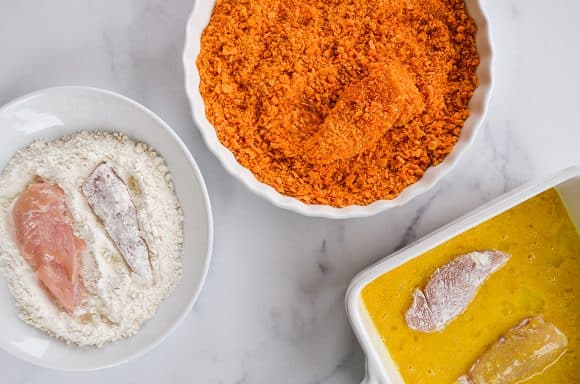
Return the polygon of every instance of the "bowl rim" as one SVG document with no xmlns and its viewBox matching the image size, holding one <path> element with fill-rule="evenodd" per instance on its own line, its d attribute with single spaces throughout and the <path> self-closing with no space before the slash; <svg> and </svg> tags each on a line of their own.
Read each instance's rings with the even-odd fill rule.
<svg viewBox="0 0 580 384">
<path fill-rule="evenodd" d="M 199 90 L 200 78 L 196 63 L 199 52 L 201 35 L 206 26 L 216 0 L 200 0 L 195 3 L 188 20 L 185 32 L 185 41 L 182 59 L 184 68 L 185 87 L 194 123 L 197 127 L 208 149 L 215 155 L 226 171 L 240 181 L 252 192 L 277 206 L 306 216 L 339 219 L 368 217 L 402 205 L 432 188 L 455 167 L 464 153 L 473 144 L 486 116 L 494 81 L 494 53 L 488 16 L 480 0 L 465 0 L 470 15 L 476 21 L 477 29 L 476 41 L 480 55 L 480 63 L 477 69 L 478 85 L 469 104 L 470 116 L 465 122 L 458 141 L 449 155 L 439 164 L 427 169 L 421 179 L 404 189 L 394 200 L 378 200 L 368 205 L 355 205 L 339 208 L 327 205 L 309 205 L 293 197 L 281 194 L 272 187 L 258 180 L 251 171 L 239 164 L 232 152 L 219 141 L 215 130 L 205 115 L 205 106 Z M 476 98 L 481 101 L 476 105 L 471 105 Z M 487 53 L 484 58 L 481 52 Z"/>
<path fill-rule="evenodd" d="M 207 246 L 200 278 L 195 287 L 194 294 L 189 298 L 185 307 L 179 314 L 173 323 L 149 343 L 146 347 L 139 349 L 119 360 L 86 368 L 67 367 L 48 363 L 41 358 L 36 358 L 14 349 L 8 348 L 0 343 L 0 349 L 13 356 L 34 365 L 58 371 L 73 372 L 85 372 L 111 368 L 135 360 L 151 351 L 157 347 L 182 324 L 186 317 L 190 313 L 204 286 L 208 275 L 213 252 L 214 232 L 213 214 L 205 180 L 195 160 L 187 147 L 181 139 L 165 121 L 145 106 L 125 96 L 115 92 L 95 87 L 71 85 L 73 86 L 59 86 L 40 89 L 26 94 L 10 101 L 0 106 L 0 114 L 11 108 L 15 107 L 29 99 L 53 92 L 66 91 L 80 91 L 98 94 L 116 99 L 130 106 L 151 118 L 162 130 L 166 132 L 177 146 L 185 155 L 196 179 L 199 183 L 207 220 Z"/>
<path fill-rule="evenodd" d="M 345 306 L 348 320 L 365 356 L 366 364 L 366 376 L 362 384 L 376 384 L 380 383 L 389 384 L 399 383 L 400 378 L 396 377 L 388 372 L 383 360 L 387 348 L 383 342 L 378 339 L 378 332 L 369 331 L 368 325 L 371 320 L 361 299 L 362 290 L 371 282 L 388 272 L 422 255 L 432 249 L 488 220 L 493 218 L 549 189 L 554 188 L 576 178 L 580 178 L 580 165 L 575 165 L 562 170 L 538 181 L 531 181 L 509 192 L 505 193 L 417 240 L 401 249 L 386 256 L 359 272 L 351 281 L 346 291 L 345 298 Z M 392 361 L 387 352 L 387 358 Z M 377 349 L 376 344 L 382 346 Z"/>
</svg>

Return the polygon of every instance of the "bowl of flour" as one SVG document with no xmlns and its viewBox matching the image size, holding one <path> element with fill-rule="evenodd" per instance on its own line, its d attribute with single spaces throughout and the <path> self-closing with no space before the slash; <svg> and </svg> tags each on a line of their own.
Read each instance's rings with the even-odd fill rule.
<svg viewBox="0 0 580 384">
<path fill-rule="evenodd" d="M 142 106 L 122 96 L 103 90 L 81 87 L 60 87 L 39 91 L 16 100 L 0 108 L 0 121 L 4 134 L 0 158 L 0 309 L 1 320 L 0 348 L 31 363 L 55 369 L 80 371 L 110 367 L 137 357 L 159 344 L 183 319 L 191 309 L 203 285 L 210 262 L 213 234 L 210 204 L 203 179 L 190 153 L 175 133 L 158 117 Z M 18 197 L 30 184 L 39 180 L 57 185 L 62 189 L 72 217 L 75 235 L 85 242 L 80 273 L 83 289 L 82 314 L 71 315 L 62 309 L 42 284 L 16 244 L 11 212 Z M 140 236 L 146 244 L 152 276 L 146 280 L 132 272 L 110 233 L 91 209 L 81 189 L 88 176 L 99 164 L 107 164 L 129 188 L 137 216 Z"/>
</svg>

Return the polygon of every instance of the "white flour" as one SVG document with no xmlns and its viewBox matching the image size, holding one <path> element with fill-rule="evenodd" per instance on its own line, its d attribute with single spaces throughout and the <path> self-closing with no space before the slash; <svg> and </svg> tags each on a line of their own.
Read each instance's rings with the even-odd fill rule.
<svg viewBox="0 0 580 384">
<path fill-rule="evenodd" d="M 0 176 L 0 257 L 1 265 L 17 304 L 22 320 L 65 341 L 83 345 L 99 345 L 135 334 L 143 322 L 153 316 L 160 303 L 175 287 L 181 277 L 182 215 L 173 187 L 170 174 L 163 159 L 145 144 L 135 142 L 120 134 L 99 132 L 81 132 L 55 141 L 39 140 L 16 153 Z M 65 192 L 68 207 L 73 215 L 76 235 L 86 242 L 87 248 L 83 255 L 84 315 L 74 317 L 61 310 L 50 298 L 38 281 L 33 270 L 19 252 L 13 239 L 12 207 L 19 194 L 37 177 L 59 185 Z M 153 273 L 153 282 L 149 283 L 130 271 L 122 256 L 93 213 L 81 190 L 81 186 L 96 166 L 106 161 L 128 185 L 137 209 L 141 235 L 148 245 Z"/>
</svg>

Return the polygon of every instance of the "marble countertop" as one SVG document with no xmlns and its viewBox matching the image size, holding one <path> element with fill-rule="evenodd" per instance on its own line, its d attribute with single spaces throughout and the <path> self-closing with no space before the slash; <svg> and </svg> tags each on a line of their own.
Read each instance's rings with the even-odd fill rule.
<svg viewBox="0 0 580 384">
<path fill-rule="evenodd" d="M 0 104 L 36 89 L 59 85 L 88 85 L 109 89 L 136 99 L 160 115 L 184 140 L 199 164 L 207 182 L 215 218 L 215 244 L 213 260 L 207 282 L 197 304 L 182 326 L 155 350 L 133 362 L 104 371 L 70 374 L 37 368 L 0 352 L 1 382 L 6 384 L 129 383 L 307 383 L 336 384 L 359 383 L 364 374 L 364 358 L 346 320 L 343 302 L 346 286 L 358 271 L 391 252 L 514 187 L 580 161 L 580 125 L 576 119 L 580 102 L 580 46 L 578 42 L 580 3 L 566 0 L 484 0 L 491 21 L 496 51 L 496 83 L 486 123 L 475 144 L 458 167 L 433 190 L 403 207 L 371 218 L 340 221 L 307 218 L 277 208 L 253 195 L 223 170 L 216 159 L 206 150 L 191 119 L 183 87 L 181 60 L 185 24 L 194 0 L 161 1 L 157 0 L 56 1 L 0 0 Z"/>
</svg>

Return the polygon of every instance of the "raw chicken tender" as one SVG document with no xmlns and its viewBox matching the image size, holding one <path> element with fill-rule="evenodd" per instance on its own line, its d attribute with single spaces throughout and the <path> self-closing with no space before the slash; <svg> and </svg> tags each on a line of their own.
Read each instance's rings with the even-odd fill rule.
<svg viewBox="0 0 580 384">
<path fill-rule="evenodd" d="M 513 384 L 520 383 L 543 372 L 557 361 L 565 353 L 568 343 L 567 337 L 554 325 L 544 321 L 543 316 L 536 316 L 526 319 L 516 327 L 512 329 L 503 337 L 490 346 L 472 367 L 467 375 L 462 376 L 459 380 L 458 384 Z"/>
<path fill-rule="evenodd" d="M 409 327 L 415 330 L 428 333 L 442 330 L 455 318 L 464 312 L 475 296 L 479 288 L 489 276 L 503 266 L 508 260 L 510 255 L 496 250 L 491 251 L 473 252 L 458 257 L 439 268 L 435 272 L 430 278 L 424 290 L 416 289 L 413 294 L 413 301 L 405 316 L 406 321 Z"/>
<path fill-rule="evenodd" d="M 147 280 L 151 279 L 152 274 L 147 245 L 140 235 L 137 213 L 128 189 L 124 182 L 111 167 L 103 163 L 96 167 L 82 186 L 83 193 L 95 214 L 102 222 L 106 231 L 116 245 L 126 262 L 133 272 Z"/>
<path fill-rule="evenodd" d="M 58 185 L 47 183 L 35 183 L 29 185 L 16 201 L 12 211 L 15 228 L 15 241 L 20 252 L 32 267 L 41 282 L 67 312 L 73 313 L 81 309 L 82 303 L 81 253 L 85 250 L 85 242 L 74 235 L 73 230 L 71 213 L 66 205 L 64 192 Z"/>
</svg>

